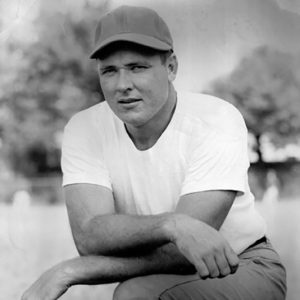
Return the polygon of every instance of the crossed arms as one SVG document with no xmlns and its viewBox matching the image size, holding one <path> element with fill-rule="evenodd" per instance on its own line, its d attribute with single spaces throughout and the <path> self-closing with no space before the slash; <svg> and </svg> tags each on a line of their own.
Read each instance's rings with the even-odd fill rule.
<svg viewBox="0 0 300 300">
<path fill-rule="evenodd" d="M 100 186 L 88 184 L 75 184 L 64 187 L 69 218 L 75 243 L 81 256 L 61 263 L 44 273 L 24 294 L 23 299 L 57 299 L 71 286 L 77 284 L 101 284 L 121 281 L 138 276 L 160 273 L 181 274 L 192 274 L 196 272 L 203 278 L 223 277 L 235 272 L 238 266 L 238 258 L 227 242 L 218 231 L 229 211 L 235 198 L 236 192 L 232 191 L 211 191 L 189 194 L 181 197 L 174 213 L 143 216 L 116 214 L 112 192 L 108 189 Z"/>
</svg>

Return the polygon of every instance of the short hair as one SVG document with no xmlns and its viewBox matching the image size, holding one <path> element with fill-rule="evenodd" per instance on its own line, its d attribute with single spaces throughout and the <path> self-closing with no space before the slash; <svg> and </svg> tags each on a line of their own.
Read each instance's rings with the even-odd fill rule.
<svg viewBox="0 0 300 300">
<path fill-rule="evenodd" d="M 110 44 L 105 47 L 99 51 L 95 54 L 97 60 L 101 60 L 105 59 L 110 55 L 116 51 L 121 49 L 130 50 L 132 50 L 141 53 L 146 56 L 150 56 L 159 55 L 162 64 L 166 64 L 166 62 L 168 58 L 173 52 L 172 50 L 162 51 L 164 50 L 159 50 L 144 46 L 136 43 L 125 41 L 118 41 Z"/>
</svg>

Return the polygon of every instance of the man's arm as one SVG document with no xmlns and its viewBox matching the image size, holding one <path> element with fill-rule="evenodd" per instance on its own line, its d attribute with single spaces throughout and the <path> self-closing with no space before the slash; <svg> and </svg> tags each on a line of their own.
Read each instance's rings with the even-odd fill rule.
<svg viewBox="0 0 300 300">
<path fill-rule="evenodd" d="M 105 229 L 112 235 L 116 234 L 120 237 L 118 249 L 125 253 L 124 249 L 129 245 L 128 239 L 134 242 L 136 246 L 144 245 L 149 242 L 152 250 L 145 251 L 141 253 L 131 246 L 126 250 L 131 249 L 130 255 L 126 257 L 118 257 L 98 255 L 83 256 L 62 262 L 45 272 L 23 295 L 22 300 L 33 300 L 37 299 L 52 300 L 58 299 L 70 286 L 78 284 L 101 284 L 122 281 L 133 277 L 156 273 L 191 274 L 197 272 L 202 278 L 224 276 L 236 271 L 238 263 L 238 258 L 227 243 L 213 227 L 219 228 L 231 207 L 235 192 L 216 192 L 196 193 L 184 196 L 180 200 L 175 213 L 166 215 L 167 221 L 161 232 L 165 231 L 161 237 L 158 230 L 155 236 L 152 232 L 152 238 L 157 244 L 167 236 L 170 242 L 156 248 L 152 247 L 149 229 L 146 225 L 155 226 L 156 216 L 141 217 L 138 223 L 143 225 L 142 228 L 135 228 L 136 216 L 128 216 L 110 215 L 115 222 L 110 223 L 111 227 Z M 71 190 L 67 191 L 68 196 L 80 197 L 84 194 L 86 203 L 79 200 L 77 208 L 72 207 L 72 200 L 67 198 L 68 208 L 73 234 L 78 243 L 83 234 L 80 226 L 90 226 L 89 222 L 95 218 L 101 218 L 101 213 L 113 213 L 114 209 L 112 203 L 107 201 L 113 200 L 108 189 L 104 189 L 104 202 L 100 194 L 94 198 L 95 192 L 100 190 L 97 186 L 83 186 L 81 191 Z M 94 239 L 100 237 L 102 243 L 106 242 L 107 233 L 101 238 L 102 228 L 94 231 Z M 74 216 L 81 217 L 82 224 L 74 221 Z M 111 243 L 110 248 L 117 242 L 109 237 L 107 241 Z M 210 199 L 209 208 L 204 204 Z M 202 219 L 210 226 L 196 218 Z M 138 239 L 144 239 L 139 244 Z M 120 228 L 120 221 L 124 222 Z M 76 236 L 79 229 L 80 235 Z"/>
<path fill-rule="evenodd" d="M 70 221 L 75 241 L 80 253 L 86 255 L 129 256 L 139 256 L 160 246 L 170 243 L 176 246 L 177 253 L 172 252 L 172 258 L 176 257 L 180 262 L 185 261 L 187 269 L 191 271 L 191 264 L 195 266 L 200 275 L 204 277 L 216 277 L 220 275 L 226 275 L 235 270 L 237 263 L 237 258 L 228 244 L 217 231 L 223 222 L 231 206 L 235 196 L 235 192 L 225 191 L 216 191 L 196 193 L 182 196 L 175 213 L 148 216 L 120 215 L 114 213 L 113 198 L 109 190 L 100 186 L 79 184 L 66 187 L 65 192 Z"/>
<path fill-rule="evenodd" d="M 64 261 L 48 270 L 39 277 L 23 294 L 22 300 L 36 300 L 40 299 L 47 300 L 56 300 L 68 290 L 71 286 L 79 284 L 90 284 L 88 285 L 111 283 L 123 281 L 134 277 L 160 273 L 169 274 L 190 274 L 195 273 L 195 268 L 178 250 L 175 245 L 170 243 L 157 248 L 153 251 L 140 256 L 122 257 L 98 256 L 81 256 L 68 260 Z"/>
<path fill-rule="evenodd" d="M 120 255 L 125 256 L 132 252 L 139 251 L 145 249 L 151 250 L 168 242 L 169 241 L 164 229 L 164 225 L 167 219 L 167 214 L 145 216 L 118 214 L 115 213 L 114 201 L 112 193 L 109 189 L 100 186 L 87 184 L 79 184 L 75 185 L 70 185 L 64 188 L 66 202 L 69 218 L 74 240 L 77 248 L 81 255 Z"/>
<path fill-rule="evenodd" d="M 87 284 L 89 285 L 111 283 L 123 281 L 134 277 L 158 273 L 187 274 L 186 261 L 182 255 L 182 260 L 178 260 L 176 256 L 178 252 L 173 244 L 158 248 L 153 252 L 143 256 L 131 257 L 88 256 L 81 256 L 61 262 L 45 272 L 23 293 L 22 300 L 56 300 L 72 286 L 79 284 Z M 190 263 L 191 270 L 188 274 L 196 272 L 194 268 Z M 166 265 L 166 269 L 162 268 Z"/>
</svg>

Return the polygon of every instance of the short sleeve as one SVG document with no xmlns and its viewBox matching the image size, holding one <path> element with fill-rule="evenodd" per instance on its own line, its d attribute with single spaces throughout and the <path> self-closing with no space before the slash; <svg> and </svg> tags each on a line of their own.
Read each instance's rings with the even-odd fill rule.
<svg viewBox="0 0 300 300">
<path fill-rule="evenodd" d="M 208 124 L 207 133 L 205 137 L 198 140 L 195 138 L 188 160 L 187 168 L 184 181 L 182 186 L 181 195 L 202 191 L 215 190 L 233 190 L 244 193 L 247 188 L 247 173 L 249 166 L 247 139 L 247 130 L 243 119 L 239 112 L 234 108 L 230 108 L 230 118 L 225 120 L 218 121 L 217 124 Z"/>
<path fill-rule="evenodd" d="M 63 175 L 63 186 L 78 183 L 87 183 L 99 185 L 112 189 L 109 173 L 103 160 L 101 140 L 99 134 L 86 113 L 79 113 L 73 117 L 65 127 L 62 146 L 62 151 L 61 164 Z"/>
</svg>

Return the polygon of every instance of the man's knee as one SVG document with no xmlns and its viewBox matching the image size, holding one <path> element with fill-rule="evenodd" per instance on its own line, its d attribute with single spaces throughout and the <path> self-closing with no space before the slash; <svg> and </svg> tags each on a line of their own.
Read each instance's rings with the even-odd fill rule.
<svg viewBox="0 0 300 300">
<path fill-rule="evenodd" d="M 134 278 L 123 282 L 118 285 L 115 290 L 113 296 L 113 300 L 158 300 L 159 298 L 153 294 L 153 292 L 149 286 L 147 286 L 143 280 L 139 278 Z"/>
<path fill-rule="evenodd" d="M 163 288 L 155 286 L 155 280 L 146 276 L 147 277 L 140 277 L 131 279 L 119 284 L 114 291 L 113 300 L 162 300 L 179 299 L 177 300 L 186 299 L 195 299 L 199 300 L 210 299 L 216 299 L 214 298 L 207 297 L 207 294 L 211 294 L 214 290 L 214 286 L 213 282 L 209 282 L 201 280 L 194 280 L 190 282 L 183 282 L 169 285 Z"/>
<path fill-rule="evenodd" d="M 115 289 L 113 295 L 113 300 L 129 299 L 129 292 L 130 292 L 128 288 L 127 287 L 127 281 L 126 281 L 119 284 L 118 285 Z"/>
</svg>

